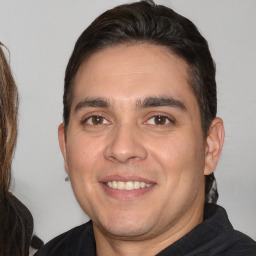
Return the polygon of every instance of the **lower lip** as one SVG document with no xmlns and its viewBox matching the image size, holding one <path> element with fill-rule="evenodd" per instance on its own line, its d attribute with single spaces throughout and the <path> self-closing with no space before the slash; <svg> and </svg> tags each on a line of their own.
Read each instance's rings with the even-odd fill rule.
<svg viewBox="0 0 256 256">
<path fill-rule="evenodd" d="M 150 187 L 138 188 L 140 189 L 127 190 L 123 190 L 115 189 L 111 188 L 104 183 L 101 183 L 101 185 L 105 192 L 110 196 L 120 200 L 130 200 L 138 198 L 149 192 L 153 189 L 155 185 L 153 183 Z"/>
</svg>

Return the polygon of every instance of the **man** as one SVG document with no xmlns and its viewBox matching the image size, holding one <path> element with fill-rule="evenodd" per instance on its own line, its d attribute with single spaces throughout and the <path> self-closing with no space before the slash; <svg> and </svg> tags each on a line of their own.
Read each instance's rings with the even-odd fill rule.
<svg viewBox="0 0 256 256">
<path fill-rule="evenodd" d="M 215 67 L 206 41 L 190 21 L 164 6 L 158 6 L 149 0 L 117 7 L 102 14 L 83 32 L 76 44 L 66 70 L 64 94 L 64 122 L 59 127 L 59 137 L 60 147 L 64 157 L 65 167 L 78 202 L 91 221 L 57 237 L 46 245 L 37 255 L 161 255 L 256 255 L 256 244 L 252 239 L 234 230 L 228 220 L 225 210 L 215 204 L 217 197 L 213 174 L 220 156 L 224 138 L 223 121 L 216 116 L 217 109 L 215 71 Z"/>
</svg>

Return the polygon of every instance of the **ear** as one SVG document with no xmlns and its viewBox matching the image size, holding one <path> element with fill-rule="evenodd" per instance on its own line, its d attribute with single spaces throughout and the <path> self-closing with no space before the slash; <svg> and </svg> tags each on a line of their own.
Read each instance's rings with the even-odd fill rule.
<svg viewBox="0 0 256 256">
<path fill-rule="evenodd" d="M 63 123 L 61 123 L 58 128 L 58 137 L 60 149 L 62 153 L 64 160 L 64 165 L 66 173 L 69 175 L 69 172 L 67 164 L 66 146 L 66 140 L 65 131 Z"/>
<path fill-rule="evenodd" d="M 223 121 L 222 119 L 217 117 L 212 122 L 206 139 L 205 156 L 205 163 L 204 174 L 206 175 L 210 175 L 216 168 L 218 161 L 219 160 L 223 145 L 225 133 L 224 128 Z"/>
</svg>

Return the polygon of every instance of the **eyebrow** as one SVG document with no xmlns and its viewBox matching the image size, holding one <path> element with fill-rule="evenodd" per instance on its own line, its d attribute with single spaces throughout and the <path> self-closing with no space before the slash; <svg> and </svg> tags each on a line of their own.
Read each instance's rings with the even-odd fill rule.
<svg viewBox="0 0 256 256">
<path fill-rule="evenodd" d="M 172 97 L 148 97 L 143 100 L 144 101 L 139 100 L 136 105 L 137 105 L 136 108 L 138 109 L 155 107 L 159 107 L 164 106 L 173 107 L 179 109 L 183 111 L 187 111 L 187 109 L 184 103 Z"/>
<path fill-rule="evenodd" d="M 92 107 L 106 108 L 110 108 L 110 105 L 109 100 L 102 98 L 87 98 L 82 101 L 79 102 L 76 106 L 74 111 L 76 112 L 82 109 Z"/>
<path fill-rule="evenodd" d="M 180 101 L 171 97 L 148 97 L 142 100 L 139 99 L 136 103 L 136 105 L 135 109 L 137 110 L 146 108 L 159 107 L 164 106 L 173 107 L 179 109 L 183 111 L 187 111 L 187 109 L 185 105 Z M 111 106 L 110 102 L 108 99 L 100 98 L 86 98 L 78 103 L 76 106 L 74 111 L 77 112 L 82 109 L 91 107 L 100 108 L 110 108 Z"/>
</svg>

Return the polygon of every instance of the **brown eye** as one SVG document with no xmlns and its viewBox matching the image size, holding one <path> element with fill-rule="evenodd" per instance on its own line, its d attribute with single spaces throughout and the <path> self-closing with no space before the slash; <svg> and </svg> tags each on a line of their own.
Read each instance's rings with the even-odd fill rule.
<svg viewBox="0 0 256 256">
<path fill-rule="evenodd" d="M 161 126 L 162 125 L 166 125 L 172 122 L 167 116 L 159 115 L 158 115 L 151 117 L 147 122 L 148 124 L 153 125 Z"/>
<path fill-rule="evenodd" d="M 109 124 L 109 123 L 104 117 L 97 115 L 93 115 L 95 116 L 92 116 L 86 119 L 84 123 L 88 124 L 89 125 L 95 125 L 93 126 L 102 125 Z"/>
<path fill-rule="evenodd" d="M 157 125 L 162 125 L 166 124 L 167 118 L 168 117 L 162 116 L 155 116 L 154 119 L 154 123 Z"/>
<path fill-rule="evenodd" d="M 104 118 L 100 116 L 95 116 L 91 117 L 91 120 L 94 125 L 96 125 L 103 124 Z"/>
</svg>

